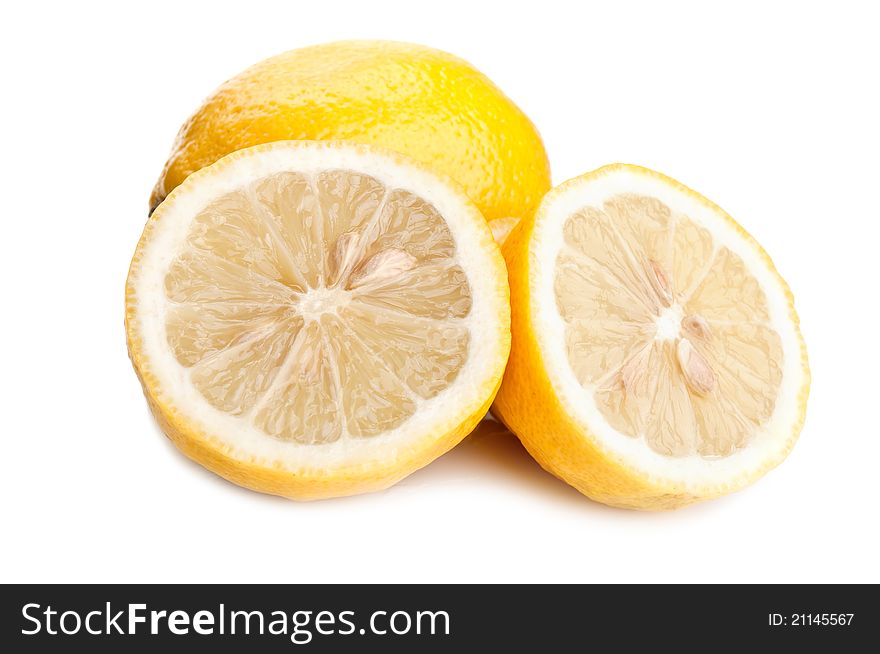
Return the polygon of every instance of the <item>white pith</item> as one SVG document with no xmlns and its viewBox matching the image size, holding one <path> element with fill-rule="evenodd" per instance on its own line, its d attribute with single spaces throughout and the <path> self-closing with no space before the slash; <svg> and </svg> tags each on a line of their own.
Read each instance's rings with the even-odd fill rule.
<svg viewBox="0 0 880 654">
<path fill-rule="evenodd" d="M 156 386 L 170 403 L 226 453 L 237 459 L 293 470 L 313 472 L 393 460 L 412 448 L 424 449 L 426 440 L 440 437 L 482 407 L 504 354 L 505 343 L 499 336 L 499 316 L 507 315 L 506 300 L 486 248 L 493 248 L 491 234 L 473 207 L 455 190 L 426 171 L 386 155 L 357 146 L 309 143 L 282 144 L 232 156 L 211 173 L 184 183 L 163 206 L 130 281 L 136 308 L 135 317 L 149 374 L 156 378 Z M 370 438 L 343 438 L 331 443 L 316 445 L 273 439 L 244 419 L 219 411 L 204 399 L 166 343 L 165 317 L 168 303 L 163 290 L 164 277 L 169 266 L 183 246 L 193 217 L 214 199 L 258 179 L 287 170 L 313 176 L 326 169 L 349 169 L 367 174 L 388 187 L 410 191 L 431 203 L 444 218 L 455 242 L 455 260 L 466 272 L 473 302 L 469 314 L 456 322 L 467 327 L 473 345 L 457 377 L 448 388 L 428 400 L 417 398 L 417 411 L 398 428 Z M 304 293 L 299 309 L 304 316 L 318 316 L 347 301 L 347 291 L 321 289 Z"/>
<path fill-rule="evenodd" d="M 659 178 L 632 169 L 610 167 L 585 180 L 571 183 L 547 200 L 537 215 L 529 251 L 531 314 L 536 338 L 555 391 L 567 413 L 590 434 L 597 444 L 625 466 L 638 471 L 641 475 L 682 489 L 735 486 L 738 479 L 764 467 L 768 461 L 778 460 L 787 448 L 793 426 L 799 419 L 799 395 L 804 385 L 799 336 L 790 315 L 789 302 L 785 289 L 752 242 L 747 241 L 720 213 Z M 564 246 L 563 227 L 567 218 L 585 206 L 601 207 L 605 200 L 622 193 L 633 193 L 655 197 L 675 212 L 680 212 L 710 231 L 717 247 L 724 246 L 740 256 L 766 295 L 771 326 L 781 337 L 783 352 L 782 379 L 773 414 L 752 437 L 747 446 L 723 458 L 711 459 L 695 455 L 676 457 L 664 456 L 647 447 L 644 441 L 621 434 L 610 426 L 597 407 L 593 397 L 579 382 L 568 359 L 565 343 L 565 323 L 557 307 L 554 284 L 557 255 Z M 681 318 L 674 304 L 656 322 L 658 340 L 677 338 Z"/>
<path fill-rule="evenodd" d="M 675 340 L 680 335 L 681 329 L 681 320 L 685 316 L 681 306 L 676 303 L 666 309 L 658 318 L 656 322 L 656 338 L 664 340 Z"/>
</svg>

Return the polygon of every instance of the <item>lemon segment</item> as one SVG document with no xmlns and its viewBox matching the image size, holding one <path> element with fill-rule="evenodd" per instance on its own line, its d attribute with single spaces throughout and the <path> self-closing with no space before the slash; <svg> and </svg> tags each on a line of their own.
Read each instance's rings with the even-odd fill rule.
<svg viewBox="0 0 880 654">
<path fill-rule="evenodd" d="M 515 227 L 519 224 L 521 218 L 515 217 L 503 217 L 489 220 L 489 227 L 497 243 L 501 246 Z"/>
</svg>

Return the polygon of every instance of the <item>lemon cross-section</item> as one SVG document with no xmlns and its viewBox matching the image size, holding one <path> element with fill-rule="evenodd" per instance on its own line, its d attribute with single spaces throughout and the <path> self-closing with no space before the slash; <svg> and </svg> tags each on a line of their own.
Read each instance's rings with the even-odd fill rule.
<svg viewBox="0 0 880 654">
<path fill-rule="evenodd" d="M 127 325 L 130 353 L 151 405 L 166 433 L 189 455 L 239 484 L 296 498 L 323 497 L 385 487 L 450 448 L 484 415 L 499 385 L 509 344 L 509 304 L 504 263 L 484 218 L 455 185 L 401 156 L 362 146 L 332 143 L 284 142 L 242 150 L 192 176 L 152 214 L 133 261 L 127 291 Z"/>
<path fill-rule="evenodd" d="M 172 302 L 166 321 L 169 345 L 205 398 L 221 411 L 241 414 L 271 437 L 305 443 L 324 443 L 347 437 L 369 437 L 397 427 L 416 411 L 416 401 L 437 395 L 454 381 L 467 355 L 470 333 L 460 322 L 471 310 L 470 286 L 462 268 L 455 262 L 455 245 L 445 221 L 429 203 L 408 191 L 386 187 L 372 177 L 350 170 L 326 170 L 313 177 L 291 172 L 272 175 L 218 198 L 195 216 L 186 243 L 165 278 L 166 297 Z M 225 300 L 218 300 L 211 292 L 223 288 Z M 230 267 L 242 267 L 238 274 L 230 274 Z"/>
<path fill-rule="evenodd" d="M 639 509 L 674 508 L 741 489 L 783 460 L 794 445 L 803 424 L 810 381 L 808 361 L 791 293 L 761 246 L 718 206 L 667 176 L 636 166 L 616 163 L 556 186 L 544 199 L 534 217 L 513 229 L 502 244 L 511 286 L 513 344 L 508 366 L 493 410 L 543 467 L 593 499 L 615 506 Z"/>
<path fill-rule="evenodd" d="M 556 261 L 556 296 L 565 324 L 568 359 L 581 384 L 590 391 L 603 415 L 620 433 L 644 439 L 651 449 L 662 455 L 719 457 L 728 455 L 745 446 L 753 434 L 772 414 L 781 380 L 782 352 L 779 335 L 769 323 L 766 296 L 739 256 L 715 242 L 709 232 L 655 198 L 623 192 L 606 199 L 601 206 L 585 207 L 566 219 L 564 226 L 564 246 Z"/>
</svg>

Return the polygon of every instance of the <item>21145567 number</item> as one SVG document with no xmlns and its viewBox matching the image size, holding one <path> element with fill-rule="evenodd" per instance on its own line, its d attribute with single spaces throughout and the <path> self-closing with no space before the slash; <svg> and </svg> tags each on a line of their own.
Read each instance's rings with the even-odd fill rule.
<svg viewBox="0 0 880 654">
<path fill-rule="evenodd" d="M 770 613 L 768 616 L 768 624 L 771 626 L 847 626 L 851 625 L 854 617 L 854 613 L 795 613 L 788 615 L 777 613 Z"/>
</svg>

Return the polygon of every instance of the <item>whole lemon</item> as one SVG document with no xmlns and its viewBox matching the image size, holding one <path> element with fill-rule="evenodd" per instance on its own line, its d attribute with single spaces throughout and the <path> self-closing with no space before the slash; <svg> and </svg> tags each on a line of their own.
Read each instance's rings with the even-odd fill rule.
<svg viewBox="0 0 880 654">
<path fill-rule="evenodd" d="M 260 62 L 220 86 L 183 125 L 151 197 L 151 211 L 190 174 L 241 148 L 278 140 L 345 140 L 381 146 L 410 156 L 455 179 L 488 218 L 530 216 L 550 186 L 549 162 L 539 133 L 524 113 L 489 79 L 466 62 L 447 53 L 420 45 L 381 41 L 343 41 L 293 50 Z"/>
</svg>

